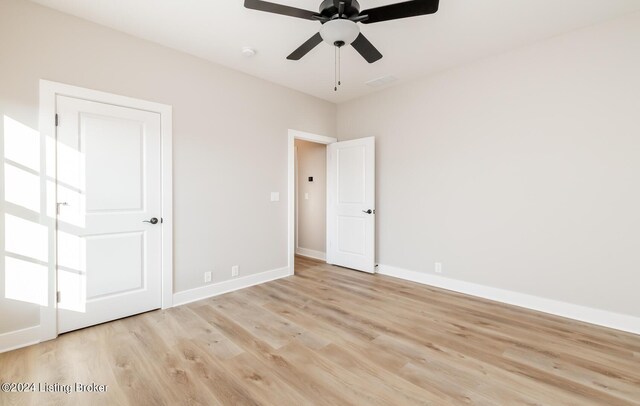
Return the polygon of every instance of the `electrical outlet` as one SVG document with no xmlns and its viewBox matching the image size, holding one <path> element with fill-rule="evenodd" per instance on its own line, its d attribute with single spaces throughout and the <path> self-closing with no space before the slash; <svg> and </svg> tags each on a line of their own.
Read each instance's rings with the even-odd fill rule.
<svg viewBox="0 0 640 406">
<path fill-rule="evenodd" d="M 205 272 L 204 275 L 204 282 L 207 283 L 211 282 L 212 274 L 212 272 Z"/>
<path fill-rule="evenodd" d="M 239 274 L 239 266 L 237 265 L 233 266 L 232 267 L 232 272 L 231 270 L 232 277 L 237 277 Z"/>
<path fill-rule="evenodd" d="M 435 265 L 435 272 L 438 273 L 442 273 L 442 263 L 438 262 L 436 262 Z"/>
</svg>

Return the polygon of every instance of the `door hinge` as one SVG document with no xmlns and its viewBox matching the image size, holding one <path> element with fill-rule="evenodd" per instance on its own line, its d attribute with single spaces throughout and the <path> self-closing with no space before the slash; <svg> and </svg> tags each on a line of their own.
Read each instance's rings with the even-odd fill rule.
<svg viewBox="0 0 640 406">
<path fill-rule="evenodd" d="M 58 291 L 56 293 L 56 302 L 59 303 L 60 303 L 61 299 L 61 293 L 62 292 Z"/>
<path fill-rule="evenodd" d="M 59 118 L 58 114 L 55 114 L 55 126 L 57 127 L 59 124 Z"/>
</svg>

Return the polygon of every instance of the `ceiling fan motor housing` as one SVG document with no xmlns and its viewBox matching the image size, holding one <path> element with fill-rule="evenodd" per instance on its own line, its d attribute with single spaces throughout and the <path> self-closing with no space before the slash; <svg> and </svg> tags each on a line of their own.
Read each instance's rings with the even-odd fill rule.
<svg viewBox="0 0 640 406">
<path fill-rule="evenodd" d="M 323 0 L 320 6 L 319 11 L 321 15 L 330 19 L 343 18 L 350 18 L 358 16 L 360 9 L 360 4 L 355 0 L 350 1 L 352 2 L 345 2 L 344 10 L 342 14 L 343 15 L 339 15 L 339 10 L 334 1 L 332 0 Z"/>
</svg>

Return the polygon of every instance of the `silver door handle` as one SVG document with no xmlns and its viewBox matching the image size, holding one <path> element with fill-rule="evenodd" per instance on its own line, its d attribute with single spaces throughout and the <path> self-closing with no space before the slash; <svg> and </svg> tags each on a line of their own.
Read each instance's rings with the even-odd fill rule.
<svg viewBox="0 0 640 406">
<path fill-rule="evenodd" d="M 154 225 L 158 223 L 160 221 L 156 218 L 154 217 L 149 220 L 143 220 L 143 222 L 148 222 L 146 223 L 154 224 Z"/>
</svg>

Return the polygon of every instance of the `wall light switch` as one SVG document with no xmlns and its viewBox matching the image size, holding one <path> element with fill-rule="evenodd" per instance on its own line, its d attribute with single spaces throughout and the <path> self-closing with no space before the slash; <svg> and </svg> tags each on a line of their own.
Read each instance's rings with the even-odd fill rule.
<svg viewBox="0 0 640 406">
<path fill-rule="evenodd" d="M 271 192 L 271 200 L 272 202 L 276 202 L 280 200 L 279 192 Z"/>
<path fill-rule="evenodd" d="M 304 198 L 306 199 L 304 200 L 309 200 L 309 193 L 305 193 Z"/>
</svg>

